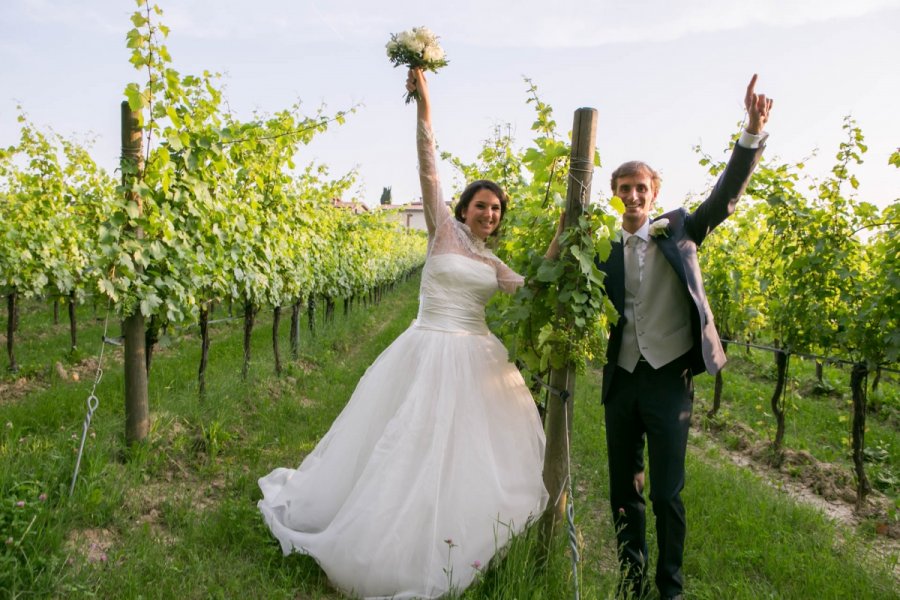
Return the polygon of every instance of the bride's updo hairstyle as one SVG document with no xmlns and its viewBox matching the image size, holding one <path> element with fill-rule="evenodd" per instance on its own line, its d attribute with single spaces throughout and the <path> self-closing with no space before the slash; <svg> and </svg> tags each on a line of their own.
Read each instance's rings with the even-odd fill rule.
<svg viewBox="0 0 900 600">
<path fill-rule="evenodd" d="M 503 218 L 507 210 L 508 204 L 508 198 L 502 188 L 496 183 L 490 180 L 475 180 L 467 185 L 467 186 L 461 194 L 454 210 L 455 219 L 464 224 L 464 216 L 469 204 L 476 193 L 482 189 L 486 189 L 495 194 L 499 200 L 501 205 L 501 214 L 497 227 L 489 236 L 497 236 L 500 230 Z"/>
</svg>

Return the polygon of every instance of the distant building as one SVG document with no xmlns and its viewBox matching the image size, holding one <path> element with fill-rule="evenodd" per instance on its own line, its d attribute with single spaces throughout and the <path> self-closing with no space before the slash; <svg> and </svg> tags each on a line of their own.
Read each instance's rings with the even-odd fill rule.
<svg viewBox="0 0 900 600">
<path fill-rule="evenodd" d="M 380 209 L 393 210 L 398 210 L 398 221 L 402 223 L 405 227 L 423 231 L 427 231 L 426 221 L 425 221 L 423 204 L 420 200 L 411 203 L 402 205 L 384 204 L 380 205 Z M 451 207 L 451 202 L 446 202 L 448 209 Z"/>
<path fill-rule="evenodd" d="M 344 208 L 350 210 L 355 214 L 359 214 L 365 212 L 369 212 L 369 208 L 363 203 L 356 201 L 344 201 L 338 198 L 333 198 L 332 201 L 333 206 L 337 208 Z"/>
</svg>

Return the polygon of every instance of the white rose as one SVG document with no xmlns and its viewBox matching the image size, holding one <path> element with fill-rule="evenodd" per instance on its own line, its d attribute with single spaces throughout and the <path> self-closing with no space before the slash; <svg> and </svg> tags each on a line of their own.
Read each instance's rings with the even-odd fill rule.
<svg viewBox="0 0 900 600">
<path fill-rule="evenodd" d="M 399 47 L 398 43 L 394 40 L 390 40 L 386 45 L 386 49 L 388 57 L 392 57 L 396 52 Z"/>
<path fill-rule="evenodd" d="M 410 42 L 408 46 L 411 50 L 420 55 L 422 54 L 425 49 L 425 43 L 420 40 L 414 37 Z"/>
<path fill-rule="evenodd" d="M 669 219 L 665 218 L 661 218 L 650 224 L 649 231 L 650 235 L 655 237 L 668 234 Z"/>
<path fill-rule="evenodd" d="M 410 31 L 404 31 L 397 35 L 397 43 L 403 47 L 410 48 L 415 39 L 414 34 Z"/>
<path fill-rule="evenodd" d="M 425 48 L 424 52 L 423 57 L 426 61 L 433 62 L 441 61 L 444 57 L 444 51 L 438 46 L 430 45 Z"/>
<path fill-rule="evenodd" d="M 422 41 L 425 45 L 435 42 L 435 36 L 431 30 L 426 27 L 418 27 L 413 29 L 418 40 Z"/>
</svg>

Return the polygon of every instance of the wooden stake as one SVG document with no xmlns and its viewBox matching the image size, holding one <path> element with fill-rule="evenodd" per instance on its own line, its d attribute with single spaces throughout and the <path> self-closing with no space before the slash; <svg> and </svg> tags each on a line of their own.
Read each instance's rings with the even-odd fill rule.
<svg viewBox="0 0 900 600">
<path fill-rule="evenodd" d="M 575 387 L 575 364 L 567 364 L 564 369 L 551 369 L 549 385 L 562 394 L 551 393 L 547 403 L 545 460 L 543 473 L 544 483 L 550 495 L 550 503 L 543 517 L 542 530 L 545 548 L 549 548 L 549 542 L 556 527 L 564 518 L 567 500 L 570 426 L 572 422 Z M 589 202 L 593 171 L 598 114 L 595 108 L 581 108 L 575 111 L 570 161 L 570 178 L 568 184 L 566 204 L 566 228 L 575 224 Z M 557 311 L 564 314 L 565 308 L 560 306 Z"/>
<path fill-rule="evenodd" d="M 134 313 L 125 318 L 122 325 L 124 340 L 125 411 L 126 423 L 125 439 L 128 445 L 145 440 L 149 430 L 148 385 L 146 358 L 144 317 L 138 308 Z M 139 113 L 131 110 L 127 101 L 123 101 L 121 107 L 122 156 L 121 160 L 123 184 L 127 190 L 142 168 L 142 131 L 139 125 Z M 138 214 L 142 214 L 142 200 L 136 192 L 127 192 L 127 201 L 137 203 Z M 138 239 L 143 238 L 143 231 L 137 227 L 132 233 Z"/>
</svg>

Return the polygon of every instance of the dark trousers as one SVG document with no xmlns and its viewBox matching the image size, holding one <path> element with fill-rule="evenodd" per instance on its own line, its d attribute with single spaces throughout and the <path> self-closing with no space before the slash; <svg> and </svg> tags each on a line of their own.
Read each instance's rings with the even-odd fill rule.
<svg viewBox="0 0 900 600">
<path fill-rule="evenodd" d="M 681 593 L 683 585 L 682 562 L 686 529 L 685 510 L 680 496 L 685 480 L 685 456 L 693 402 L 693 384 L 687 356 L 675 360 L 659 369 L 654 369 L 642 359 L 632 374 L 617 366 L 605 404 L 611 504 L 619 549 L 619 560 L 626 583 L 636 591 L 645 589 L 644 575 L 647 563 L 645 504 L 642 487 L 643 479 L 635 477 L 644 471 L 644 447 L 646 439 L 649 461 L 650 497 L 656 522 L 659 555 L 655 581 L 663 598 Z"/>
</svg>

